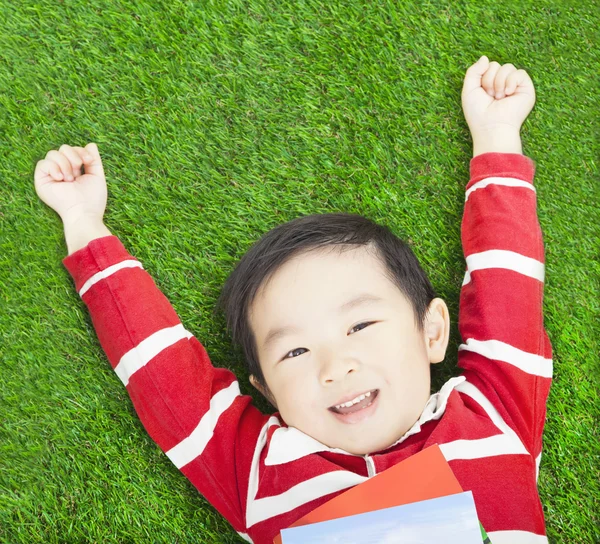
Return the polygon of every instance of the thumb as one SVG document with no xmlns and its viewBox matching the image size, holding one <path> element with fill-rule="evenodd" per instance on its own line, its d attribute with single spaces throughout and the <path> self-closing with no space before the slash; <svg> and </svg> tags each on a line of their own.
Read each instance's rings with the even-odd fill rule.
<svg viewBox="0 0 600 544">
<path fill-rule="evenodd" d="M 98 147 L 95 143 L 88 143 L 84 148 L 86 152 L 91 156 L 91 160 L 84 162 L 85 173 L 95 175 L 104 176 L 103 166 Z"/>
<path fill-rule="evenodd" d="M 482 77 L 489 68 L 489 61 L 488 57 L 484 55 L 475 63 L 468 68 L 465 75 L 463 87 L 463 95 L 472 92 L 472 91 L 481 87 L 481 83 Z"/>
<path fill-rule="evenodd" d="M 86 145 L 84 149 L 93 156 L 98 156 L 99 158 L 99 152 L 97 144 L 91 142 Z"/>
</svg>

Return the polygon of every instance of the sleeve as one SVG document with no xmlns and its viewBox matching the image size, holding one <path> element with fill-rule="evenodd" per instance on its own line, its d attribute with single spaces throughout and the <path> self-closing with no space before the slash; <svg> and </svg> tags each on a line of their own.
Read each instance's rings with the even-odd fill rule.
<svg viewBox="0 0 600 544">
<path fill-rule="evenodd" d="M 459 311 L 459 330 L 463 343 L 459 348 L 458 362 L 468 382 L 476 386 L 492 404 L 504 421 L 516 433 L 527 450 L 539 462 L 548 396 L 552 377 L 552 350 L 543 322 L 544 251 L 541 231 L 536 214 L 536 192 L 533 184 L 534 164 L 528 157 L 516 154 L 487 153 L 471 159 L 471 178 L 467 186 L 461 234 L 467 269 L 460 296 Z"/>
<path fill-rule="evenodd" d="M 130 255 L 117 237 L 108 236 L 91 241 L 88 245 L 64 259 L 63 263 L 73 278 L 78 292 L 87 306 L 100 343 L 113 369 L 127 389 L 139 418 L 152 438 L 206 499 L 240 532 L 245 530 L 245 513 L 249 478 L 253 454 L 262 429 L 269 418 L 251 404 L 251 396 L 241 396 L 238 383 L 233 373 L 226 369 L 213 367 L 203 346 L 181 323 L 173 308 L 140 263 Z"/>
</svg>

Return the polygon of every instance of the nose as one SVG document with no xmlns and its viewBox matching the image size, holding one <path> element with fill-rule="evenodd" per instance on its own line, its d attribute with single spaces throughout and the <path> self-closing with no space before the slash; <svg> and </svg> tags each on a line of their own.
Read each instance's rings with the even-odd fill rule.
<svg viewBox="0 0 600 544">
<path fill-rule="evenodd" d="M 320 366 L 320 374 L 319 378 L 322 385 L 328 385 L 337 381 L 341 381 L 349 374 L 358 370 L 360 363 L 356 358 L 348 354 L 332 353 L 322 353 L 322 362 Z"/>
</svg>

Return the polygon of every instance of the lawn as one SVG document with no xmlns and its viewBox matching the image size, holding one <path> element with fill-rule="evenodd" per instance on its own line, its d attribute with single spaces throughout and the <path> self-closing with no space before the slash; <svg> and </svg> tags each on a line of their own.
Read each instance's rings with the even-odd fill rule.
<svg viewBox="0 0 600 544">
<path fill-rule="evenodd" d="M 433 377 L 436 388 L 456 372 L 458 298 L 464 269 L 460 240 L 460 225 L 472 143 L 459 105 L 463 71 L 481 55 L 528 70 L 537 88 L 537 104 L 523 127 L 524 152 L 537 162 L 538 211 L 546 246 L 545 322 L 554 350 L 554 380 L 549 400 L 539 487 L 551 543 L 600 542 L 599 266 L 600 228 L 598 161 L 599 12 L 596 1 L 517 3 L 365 0 L 243 1 L 25 1 L 0 4 L 3 26 L 0 36 L 0 379 L 0 541 L 8 543 L 100 542 L 231 543 L 243 542 L 224 519 L 205 501 L 154 444 L 140 424 L 124 387 L 109 367 L 85 307 L 61 261 L 67 254 L 59 217 L 39 200 L 33 188 L 33 167 L 51 148 L 97 142 L 110 188 L 105 224 L 142 263 L 174 306 L 185 326 L 204 343 L 214 363 L 237 371 L 242 389 L 267 411 L 268 405 L 253 392 L 241 367 L 239 352 L 231 346 L 222 317 L 211 314 L 223 281 L 252 242 L 275 225 L 304 214 L 334 211 L 359 213 L 386 224 L 409 241 L 454 318 L 448 359 Z"/>
</svg>

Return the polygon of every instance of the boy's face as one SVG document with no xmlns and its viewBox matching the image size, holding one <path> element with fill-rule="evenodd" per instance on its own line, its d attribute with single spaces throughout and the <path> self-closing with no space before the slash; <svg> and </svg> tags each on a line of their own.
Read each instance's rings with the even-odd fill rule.
<svg viewBox="0 0 600 544">
<path fill-rule="evenodd" d="M 251 381 L 276 407 L 285 422 L 328 446 L 356 454 L 372 453 L 386 448 L 399 439 L 418 419 L 430 395 L 430 363 L 443 360 L 448 338 L 449 321 L 447 307 L 440 298 L 433 301 L 423 332 L 418 332 L 411 304 L 399 289 L 386 277 L 384 266 L 367 247 L 345 251 L 315 250 L 300 255 L 285 263 L 259 291 L 250 309 L 250 323 L 256 339 L 259 359 L 268 389 L 261 388 L 251 376 Z M 371 392 L 358 405 L 335 410 L 334 406 Z M 268 339 L 275 329 L 290 328 L 282 333 Z"/>
</svg>

